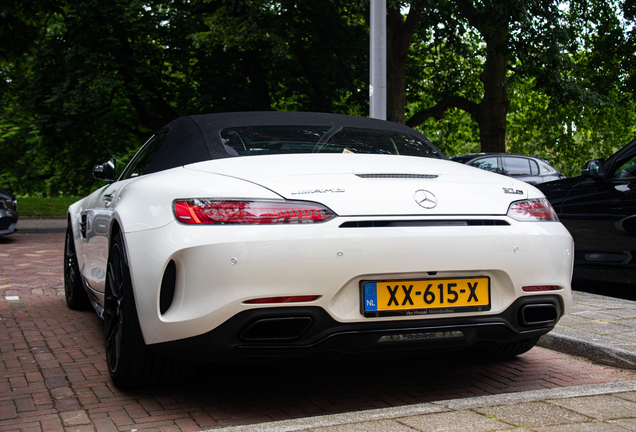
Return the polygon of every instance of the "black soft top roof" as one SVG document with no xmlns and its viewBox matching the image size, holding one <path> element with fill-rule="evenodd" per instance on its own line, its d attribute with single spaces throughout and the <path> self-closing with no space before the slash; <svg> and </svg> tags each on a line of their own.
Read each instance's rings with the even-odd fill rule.
<svg viewBox="0 0 636 432">
<path fill-rule="evenodd" d="M 222 129 L 233 127 L 264 126 L 279 125 L 332 126 L 385 130 L 405 133 L 416 137 L 434 147 L 427 138 L 418 132 L 404 125 L 392 122 L 370 118 L 346 115 L 325 113 L 295 112 L 242 112 L 196 115 L 178 118 L 159 130 L 157 134 L 168 132 L 161 146 L 149 166 L 146 172 L 154 172 L 207 160 L 235 157 L 236 153 L 223 144 L 220 133 Z"/>
</svg>

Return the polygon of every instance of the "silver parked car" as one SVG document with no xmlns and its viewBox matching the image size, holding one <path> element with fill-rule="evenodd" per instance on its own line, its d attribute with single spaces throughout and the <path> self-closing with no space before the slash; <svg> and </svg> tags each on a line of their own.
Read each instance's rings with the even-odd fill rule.
<svg viewBox="0 0 636 432">
<path fill-rule="evenodd" d="M 531 156 L 502 153 L 472 153 L 470 154 L 462 154 L 450 157 L 451 160 L 489 171 L 509 176 L 533 185 L 555 180 L 567 178 L 548 163 L 546 159 Z"/>
</svg>

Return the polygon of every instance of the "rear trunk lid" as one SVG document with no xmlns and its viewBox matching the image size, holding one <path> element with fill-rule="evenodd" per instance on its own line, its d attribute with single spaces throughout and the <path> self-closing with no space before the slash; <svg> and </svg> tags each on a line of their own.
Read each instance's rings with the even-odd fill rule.
<svg viewBox="0 0 636 432">
<path fill-rule="evenodd" d="M 450 161 L 406 156 L 351 154 L 293 154 L 281 155 L 240 157 L 209 161 L 188 165 L 187 169 L 234 177 L 262 186 L 286 199 L 320 202 L 341 216 L 390 216 L 491 215 L 505 215 L 511 202 L 528 198 L 528 185 L 514 179 Z"/>
</svg>

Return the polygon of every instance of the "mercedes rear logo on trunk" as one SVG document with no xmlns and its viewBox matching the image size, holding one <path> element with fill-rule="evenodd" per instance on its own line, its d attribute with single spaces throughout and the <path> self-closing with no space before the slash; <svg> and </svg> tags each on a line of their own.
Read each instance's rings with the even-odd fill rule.
<svg viewBox="0 0 636 432">
<path fill-rule="evenodd" d="M 417 190 L 415 193 L 414 198 L 417 204 L 424 208 L 429 209 L 436 207 L 438 203 L 437 199 L 434 194 L 429 191 L 425 190 Z"/>
</svg>

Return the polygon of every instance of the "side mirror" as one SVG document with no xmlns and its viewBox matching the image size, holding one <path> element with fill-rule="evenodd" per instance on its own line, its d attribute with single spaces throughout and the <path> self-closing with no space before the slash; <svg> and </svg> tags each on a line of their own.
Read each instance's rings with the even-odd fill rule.
<svg viewBox="0 0 636 432">
<path fill-rule="evenodd" d="M 116 162 L 115 158 L 108 158 L 101 161 L 93 167 L 93 174 L 94 178 L 111 182 L 115 181 L 116 177 Z"/>
<path fill-rule="evenodd" d="M 595 159 L 587 162 L 581 172 L 581 175 L 594 178 L 599 179 L 603 177 L 603 165 L 604 159 Z"/>
</svg>

